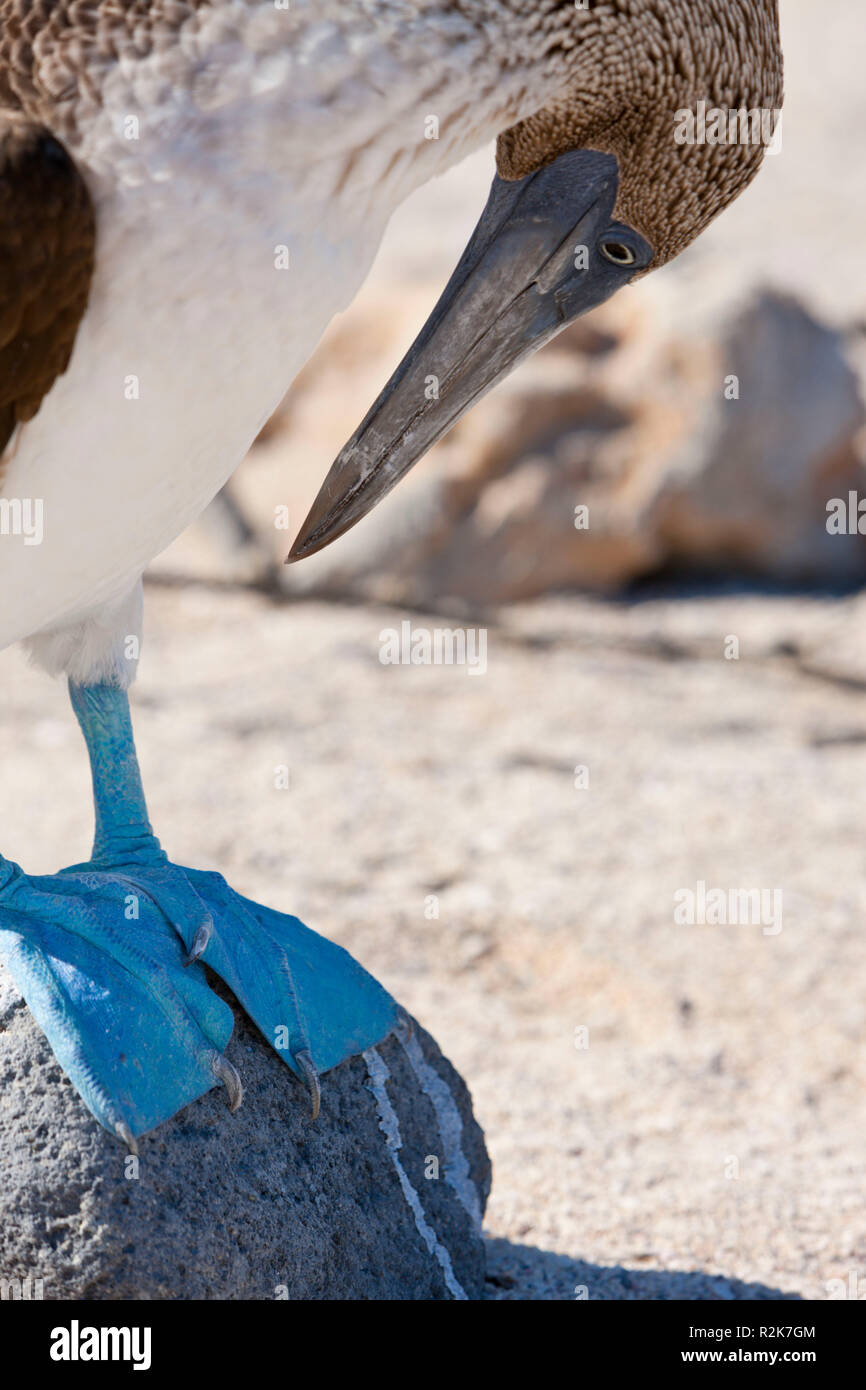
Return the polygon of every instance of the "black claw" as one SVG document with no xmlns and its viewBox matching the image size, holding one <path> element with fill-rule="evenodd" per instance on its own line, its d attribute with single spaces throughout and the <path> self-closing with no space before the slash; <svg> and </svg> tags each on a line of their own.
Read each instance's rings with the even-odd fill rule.
<svg viewBox="0 0 866 1390">
<path fill-rule="evenodd" d="M 304 1049 L 294 1054 L 293 1059 L 301 1072 L 305 1086 L 311 1102 L 311 1117 L 314 1121 L 320 1113 L 321 1091 L 318 1073 L 309 1050 Z"/>
<path fill-rule="evenodd" d="M 118 1137 L 125 1142 L 131 1154 L 138 1157 L 138 1148 L 136 1139 L 129 1126 L 126 1122 L 121 1121 L 115 1124 L 115 1131 Z"/>
<path fill-rule="evenodd" d="M 189 966 L 196 962 L 204 952 L 212 935 L 213 927 L 213 922 L 209 920 L 197 929 L 189 954 L 184 961 L 184 966 Z"/>
<path fill-rule="evenodd" d="M 243 1098 L 243 1088 L 240 1076 L 236 1069 L 224 1055 L 214 1052 L 212 1063 L 215 1076 L 224 1084 L 228 1093 L 230 1113 L 236 1111 L 241 1105 Z"/>
</svg>

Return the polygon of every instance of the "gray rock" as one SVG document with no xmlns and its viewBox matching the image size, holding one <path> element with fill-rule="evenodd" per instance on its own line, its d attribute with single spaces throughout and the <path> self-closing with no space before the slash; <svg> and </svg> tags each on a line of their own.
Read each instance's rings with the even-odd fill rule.
<svg viewBox="0 0 866 1390">
<path fill-rule="evenodd" d="M 227 1053 L 244 1077 L 245 1102 L 235 1115 L 228 1113 L 222 1089 L 214 1090 L 140 1142 L 139 1164 L 98 1126 L 66 1079 L 5 969 L 0 969 L 0 1294 L 40 1296 L 55 1299 L 418 1299 L 479 1298 L 484 1286 L 484 1258 L 480 1222 L 490 1185 L 490 1165 L 466 1086 L 422 1028 L 405 1044 L 395 1037 L 326 1074 L 319 1120 L 310 1122 L 304 1096 L 284 1065 L 235 1005 L 237 1025 Z"/>
<path fill-rule="evenodd" d="M 866 416 L 844 333 L 818 321 L 806 307 L 791 296 L 764 291 L 718 331 L 718 377 L 701 399 L 701 425 L 669 457 L 668 472 L 652 510 L 652 521 L 669 565 L 807 584 L 860 585 L 866 577 L 866 545 L 862 534 L 831 534 L 827 527 L 829 501 L 863 489 L 862 443 L 860 436 Z M 739 400 L 726 401 L 717 383 L 732 374 L 739 382 Z"/>
</svg>

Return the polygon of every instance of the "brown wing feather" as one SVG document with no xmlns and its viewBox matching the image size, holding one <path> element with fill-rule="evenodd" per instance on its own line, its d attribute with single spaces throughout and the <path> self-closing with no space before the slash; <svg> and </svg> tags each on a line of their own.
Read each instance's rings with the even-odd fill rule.
<svg viewBox="0 0 866 1390">
<path fill-rule="evenodd" d="M 78 327 L 87 305 L 94 261 L 95 221 L 92 203 L 84 181 L 66 150 L 46 128 L 14 112 L 0 111 L 0 456 L 18 423 L 32 419 L 50 388 L 69 363 Z"/>
</svg>

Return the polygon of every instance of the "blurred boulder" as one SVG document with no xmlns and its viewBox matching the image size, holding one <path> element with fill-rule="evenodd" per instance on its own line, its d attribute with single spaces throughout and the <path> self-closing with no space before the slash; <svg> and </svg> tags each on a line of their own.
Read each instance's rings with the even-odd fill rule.
<svg viewBox="0 0 866 1390">
<path fill-rule="evenodd" d="M 827 502 L 866 487 L 858 440 L 865 414 L 843 334 L 818 322 L 802 304 L 778 293 L 762 292 L 727 318 L 719 315 L 690 334 L 661 298 L 627 294 L 575 324 L 480 403 L 360 526 L 318 556 L 284 572 L 289 591 L 424 605 L 447 599 L 475 604 L 527 599 L 554 590 L 616 591 L 641 578 L 672 570 L 834 585 L 866 581 L 866 537 L 827 533 Z M 345 413 L 348 437 L 379 388 L 360 406 L 345 385 L 354 352 L 366 384 L 376 369 L 382 381 L 395 366 L 399 351 L 373 363 L 364 346 L 373 340 L 379 358 L 383 319 L 393 325 L 393 337 L 410 341 L 409 328 L 389 306 L 369 341 L 357 322 L 334 341 L 343 389 L 328 372 L 328 355 L 291 396 L 313 394 L 306 415 Z"/>
<path fill-rule="evenodd" d="M 862 582 L 866 574 L 866 537 L 829 533 L 827 501 L 864 488 L 866 481 L 858 437 L 865 419 L 856 376 L 846 357 L 844 335 L 814 320 L 804 307 L 790 297 L 765 293 L 736 318 L 720 336 L 716 359 L 725 378 L 737 378 L 740 398 L 728 401 L 717 388 L 708 390 L 701 406 L 701 428 L 680 446 L 654 508 L 656 531 L 673 564 L 756 575 L 782 581 L 838 583 Z"/>
</svg>

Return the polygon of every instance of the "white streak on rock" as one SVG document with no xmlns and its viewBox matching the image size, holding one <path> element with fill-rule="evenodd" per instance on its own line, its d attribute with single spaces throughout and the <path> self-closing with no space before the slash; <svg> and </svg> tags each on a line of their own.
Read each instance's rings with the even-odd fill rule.
<svg viewBox="0 0 866 1390">
<path fill-rule="evenodd" d="M 456 1300 L 467 1301 L 467 1296 L 454 1273 L 449 1252 L 440 1242 L 427 1220 L 417 1192 L 408 1177 L 398 1155 L 402 1142 L 397 1115 L 388 1097 L 386 1083 L 390 1076 L 389 1068 L 374 1047 L 362 1052 L 370 1080 L 369 1088 L 375 1097 L 380 1119 L 379 1126 L 382 1131 L 406 1201 L 412 1212 L 417 1229 L 431 1254 L 441 1266 L 447 1288 Z"/>
<path fill-rule="evenodd" d="M 463 1125 L 459 1110 L 449 1087 L 436 1070 L 426 1059 L 417 1036 L 414 1032 L 409 1039 L 402 1044 L 421 1087 L 434 1108 L 444 1149 L 444 1176 L 469 1216 L 475 1230 L 480 1233 L 482 1226 L 482 1212 L 477 1189 L 471 1177 L 468 1162 L 462 1148 Z"/>
</svg>

